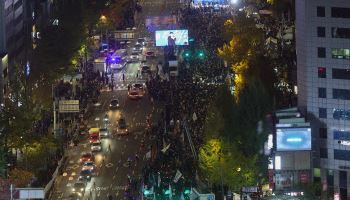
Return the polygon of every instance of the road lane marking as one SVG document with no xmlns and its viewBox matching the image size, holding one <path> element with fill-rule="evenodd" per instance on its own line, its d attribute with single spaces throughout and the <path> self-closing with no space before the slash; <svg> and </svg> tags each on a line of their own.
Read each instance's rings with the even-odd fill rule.
<svg viewBox="0 0 350 200">
<path fill-rule="evenodd" d="M 106 167 L 109 168 L 113 166 L 113 163 L 110 163 L 106 164 Z"/>
</svg>

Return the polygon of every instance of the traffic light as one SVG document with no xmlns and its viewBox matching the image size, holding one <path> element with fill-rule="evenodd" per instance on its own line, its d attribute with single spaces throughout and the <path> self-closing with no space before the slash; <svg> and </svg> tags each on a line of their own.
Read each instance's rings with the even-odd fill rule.
<svg viewBox="0 0 350 200">
<path fill-rule="evenodd" d="M 191 189 L 189 188 L 185 188 L 184 193 L 184 195 L 189 195 L 191 193 Z"/>
<path fill-rule="evenodd" d="M 144 192 L 143 192 L 146 197 L 148 195 L 151 194 L 150 190 L 144 190 Z"/>
<path fill-rule="evenodd" d="M 168 190 L 165 190 L 164 194 L 166 195 L 170 195 L 171 193 L 170 189 L 166 189 Z"/>
<path fill-rule="evenodd" d="M 185 60 L 189 60 L 191 56 L 191 52 L 189 50 L 185 50 L 183 53 L 183 59 Z"/>
<path fill-rule="evenodd" d="M 203 59 L 205 56 L 204 52 L 202 50 L 198 51 L 198 55 L 197 53 L 198 57 L 198 58 Z"/>
</svg>

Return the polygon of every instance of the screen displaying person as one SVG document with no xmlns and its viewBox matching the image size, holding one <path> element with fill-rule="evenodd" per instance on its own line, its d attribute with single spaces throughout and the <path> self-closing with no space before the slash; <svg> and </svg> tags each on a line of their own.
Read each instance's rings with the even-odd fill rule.
<svg viewBox="0 0 350 200">
<path fill-rule="evenodd" d="M 175 46 L 176 38 L 173 32 L 170 32 L 168 36 L 168 46 Z"/>
</svg>

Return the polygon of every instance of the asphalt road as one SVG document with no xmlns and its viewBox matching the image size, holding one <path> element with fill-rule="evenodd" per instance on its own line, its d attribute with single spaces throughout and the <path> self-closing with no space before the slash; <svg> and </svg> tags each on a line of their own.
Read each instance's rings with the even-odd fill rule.
<svg viewBox="0 0 350 200">
<path fill-rule="evenodd" d="M 143 83 L 147 80 L 147 76 L 141 76 L 139 72 L 142 62 L 128 63 L 125 68 L 114 73 L 114 90 L 103 88 L 99 100 L 99 105 L 94 107 L 93 115 L 88 120 L 89 127 L 104 127 L 103 119 L 106 113 L 109 115 L 109 123 L 107 126 L 113 136 L 102 139 L 102 151 L 95 155 L 95 161 L 97 168 L 96 172 L 91 181 L 87 182 L 84 196 L 80 199 L 107 199 L 109 195 L 113 195 L 113 199 L 124 199 L 124 190 L 128 182 L 128 175 L 134 178 L 141 177 L 142 159 L 147 151 L 149 139 L 144 133 L 146 125 L 146 116 L 152 114 L 153 121 L 156 121 L 163 106 L 152 102 L 147 94 L 142 99 L 136 100 L 130 100 L 127 96 L 127 85 L 134 82 Z M 90 151 L 90 145 L 86 137 L 75 147 L 70 147 L 68 151 L 68 163 L 63 174 L 58 176 L 50 199 L 66 199 L 72 192 L 73 184 L 77 181 L 81 168 L 79 163 L 79 159 L 82 153 Z M 154 35 L 147 32 L 144 24 L 146 16 L 155 16 L 166 15 L 177 6 L 175 1 L 151 0 L 145 0 L 140 3 L 143 5 L 143 12 L 136 15 L 137 37 L 148 37 L 154 39 Z M 117 125 L 117 121 L 121 116 L 125 117 L 130 134 L 126 136 L 116 136 L 114 130 Z M 162 49 L 156 49 L 157 58 L 147 59 L 147 64 L 151 66 L 151 70 L 155 73 L 157 63 L 162 59 Z M 109 111 L 109 102 L 116 97 L 120 102 L 120 109 L 113 111 Z M 146 140 L 146 147 L 141 149 L 141 140 Z M 127 158 L 132 158 L 131 166 L 127 165 Z M 140 161 L 135 161 L 135 154 L 140 155 Z M 132 48 L 134 41 L 129 48 Z"/>
</svg>

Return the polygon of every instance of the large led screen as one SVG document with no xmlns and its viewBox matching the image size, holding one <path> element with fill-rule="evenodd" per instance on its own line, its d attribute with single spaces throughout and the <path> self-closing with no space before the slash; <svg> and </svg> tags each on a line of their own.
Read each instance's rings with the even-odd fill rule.
<svg viewBox="0 0 350 200">
<path fill-rule="evenodd" d="M 188 45 L 188 30 L 161 30 L 155 32 L 156 44 L 156 46 L 173 46 L 184 45 Z"/>
<path fill-rule="evenodd" d="M 310 126 L 305 128 L 283 128 L 277 129 L 277 134 L 276 132 L 277 139 L 276 144 L 277 142 L 277 151 L 286 151 L 307 150 L 311 150 L 311 130 Z"/>
</svg>

